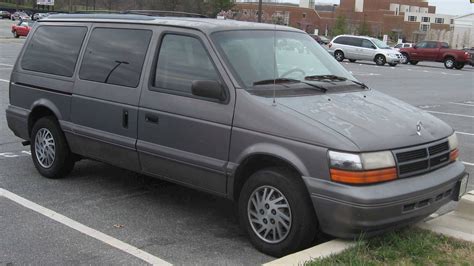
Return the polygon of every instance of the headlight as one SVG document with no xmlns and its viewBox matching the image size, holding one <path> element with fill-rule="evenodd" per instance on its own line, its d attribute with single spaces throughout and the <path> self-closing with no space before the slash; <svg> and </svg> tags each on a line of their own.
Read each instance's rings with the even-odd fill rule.
<svg viewBox="0 0 474 266">
<path fill-rule="evenodd" d="M 450 161 L 454 161 L 458 159 L 459 155 L 458 142 L 457 138 L 456 133 L 453 133 L 449 138 L 448 136 L 448 141 L 450 152 Z"/>
<path fill-rule="evenodd" d="M 329 155 L 331 179 L 337 182 L 352 184 L 367 184 L 387 181 L 392 180 L 397 178 L 397 171 L 395 165 L 395 161 L 391 152 L 387 151 L 380 152 L 364 153 L 358 154 L 329 151 L 328 155 Z"/>
</svg>

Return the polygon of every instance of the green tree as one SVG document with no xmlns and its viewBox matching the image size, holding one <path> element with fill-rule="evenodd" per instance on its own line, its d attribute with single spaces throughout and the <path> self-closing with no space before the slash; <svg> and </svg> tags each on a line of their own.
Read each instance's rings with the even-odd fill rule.
<svg viewBox="0 0 474 266">
<path fill-rule="evenodd" d="M 335 36 L 348 33 L 347 32 L 347 24 L 346 17 L 343 15 L 337 16 L 335 24 L 332 30 L 332 35 Z"/>
</svg>

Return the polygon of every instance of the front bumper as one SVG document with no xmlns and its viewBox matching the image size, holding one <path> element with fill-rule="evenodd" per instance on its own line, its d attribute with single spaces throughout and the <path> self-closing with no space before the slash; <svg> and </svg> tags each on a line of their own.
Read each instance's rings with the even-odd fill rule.
<svg viewBox="0 0 474 266">
<path fill-rule="evenodd" d="M 397 64 L 401 63 L 402 58 L 394 57 L 390 57 L 386 56 L 386 62 L 390 64 Z"/>
<path fill-rule="evenodd" d="M 457 200 L 458 194 L 459 181 L 466 175 L 464 165 L 460 162 L 455 162 L 432 172 L 417 176 L 369 186 L 353 186 L 336 183 L 316 178 L 303 177 L 311 196 L 312 201 L 316 212 L 321 230 L 326 233 L 341 238 L 354 238 L 363 233 L 368 236 L 376 234 L 395 228 L 416 222 L 428 216 L 447 203 L 453 200 Z"/>
</svg>

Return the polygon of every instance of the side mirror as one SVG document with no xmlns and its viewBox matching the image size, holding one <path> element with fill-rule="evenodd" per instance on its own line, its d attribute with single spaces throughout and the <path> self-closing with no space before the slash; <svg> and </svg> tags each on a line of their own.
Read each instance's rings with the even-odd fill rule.
<svg viewBox="0 0 474 266">
<path fill-rule="evenodd" d="M 417 45 L 414 45 L 413 48 L 416 49 L 418 48 Z"/>
<path fill-rule="evenodd" d="M 202 97 L 219 100 L 220 102 L 225 101 L 226 97 L 224 88 L 220 82 L 213 80 L 196 80 L 192 82 L 192 94 L 196 96 Z"/>
<path fill-rule="evenodd" d="M 372 45 L 371 48 L 373 49 L 377 49 L 376 46 Z"/>
</svg>

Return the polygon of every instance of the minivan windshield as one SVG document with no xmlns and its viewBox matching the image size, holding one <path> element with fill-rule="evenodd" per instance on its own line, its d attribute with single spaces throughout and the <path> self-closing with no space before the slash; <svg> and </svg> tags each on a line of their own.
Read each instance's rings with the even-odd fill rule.
<svg viewBox="0 0 474 266">
<path fill-rule="evenodd" d="M 378 39 L 374 38 L 370 39 L 373 41 L 371 42 L 374 42 L 377 47 L 381 49 L 392 49 L 389 46 L 382 41 Z"/>
<path fill-rule="evenodd" d="M 351 80 L 354 79 L 344 68 L 331 57 L 327 51 L 323 48 L 308 35 L 303 33 L 284 31 L 250 30 L 240 30 L 236 31 L 227 31 L 214 33 L 212 36 L 213 41 L 217 44 L 219 51 L 230 65 L 234 74 L 245 89 L 252 89 L 255 85 L 268 83 L 269 80 L 288 81 L 300 81 L 307 84 L 307 77 L 322 76 L 336 76 Z M 321 82 L 313 79 L 316 83 Z"/>
</svg>

